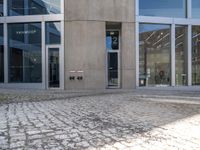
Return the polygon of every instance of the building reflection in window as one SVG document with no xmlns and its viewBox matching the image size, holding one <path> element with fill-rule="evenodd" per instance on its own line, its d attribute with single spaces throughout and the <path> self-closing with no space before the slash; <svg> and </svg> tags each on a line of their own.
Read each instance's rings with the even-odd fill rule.
<svg viewBox="0 0 200 150">
<path fill-rule="evenodd" d="M 175 46 L 176 54 L 175 58 L 176 62 L 176 85 L 187 85 L 187 40 L 188 42 L 187 35 L 187 27 L 185 26 L 176 26 L 176 37 Z"/>
<path fill-rule="evenodd" d="M 139 43 L 140 47 L 139 54 L 140 52 L 139 59 L 139 71 L 140 75 L 139 76 L 140 86 L 166 86 L 170 85 L 171 79 L 171 63 L 170 58 L 171 42 L 171 29 L 170 25 L 152 24 L 140 24 L 140 39 Z"/>
<path fill-rule="evenodd" d="M 34 15 L 51 14 L 60 14 L 61 12 L 61 0 L 8 0 L 8 15 L 10 16 L 27 15 Z"/>
<path fill-rule="evenodd" d="M 3 24 L 0 24 L 0 82 L 4 82 L 4 47 L 3 32 Z"/>
<path fill-rule="evenodd" d="M 182 18 L 186 18 L 187 14 L 186 0 L 139 0 L 139 14 L 142 16 L 152 16 L 169 17 Z M 198 1 L 200 0 L 196 0 Z"/>
<path fill-rule="evenodd" d="M 195 85 L 200 85 L 200 26 L 193 26 L 192 29 L 192 84 Z"/>
<path fill-rule="evenodd" d="M 46 25 L 46 44 L 61 44 L 61 23 L 59 22 L 47 22 Z"/>
<path fill-rule="evenodd" d="M 19 24 L 9 24 L 8 27 L 8 56 L 9 68 L 9 82 L 20 83 L 38 83 L 42 82 L 41 59 L 41 23 L 21 23 Z"/>
</svg>

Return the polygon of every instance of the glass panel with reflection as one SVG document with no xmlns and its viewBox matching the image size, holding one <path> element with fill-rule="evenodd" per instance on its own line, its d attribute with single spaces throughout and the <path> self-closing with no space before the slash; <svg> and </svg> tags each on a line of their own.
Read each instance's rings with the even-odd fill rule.
<svg viewBox="0 0 200 150">
<path fill-rule="evenodd" d="M 195 18 L 200 18 L 200 0 L 192 0 L 192 17 Z"/>
<path fill-rule="evenodd" d="M 176 85 L 187 85 L 187 40 L 188 42 L 187 37 L 187 27 L 185 26 L 176 26 L 176 42 L 175 40 L 176 47 L 175 45 L 176 55 Z"/>
<path fill-rule="evenodd" d="M 193 26 L 192 29 L 192 84 L 195 85 L 200 85 L 200 26 Z"/>
<path fill-rule="evenodd" d="M 18 24 L 8 24 L 8 62 L 9 82 L 16 83 L 41 83 L 42 81 L 41 51 L 41 23 L 20 23 Z"/>
<path fill-rule="evenodd" d="M 170 58 L 171 42 L 171 29 L 170 25 L 154 24 L 140 24 L 140 35 L 139 48 L 140 46 L 139 53 L 139 76 L 140 86 L 169 86 L 171 81 L 171 63 Z"/>
<path fill-rule="evenodd" d="M 4 16 L 4 11 L 3 0 L 0 0 L 0 17 Z"/>
<path fill-rule="evenodd" d="M 51 14 L 60 14 L 61 12 L 61 0 L 8 0 L 8 15 L 11 16 L 28 15 L 34 15 Z"/>
<path fill-rule="evenodd" d="M 0 24 L 0 82 L 4 82 L 4 47 L 3 32 L 3 24 Z"/>
<path fill-rule="evenodd" d="M 61 44 L 61 23 L 59 22 L 47 22 L 46 25 L 46 44 Z"/>
<path fill-rule="evenodd" d="M 139 0 L 139 15 L 146 16 L 153 16 L 168 17 L 185 18 L 186 16 L 186 0 Z"/>
</svg>

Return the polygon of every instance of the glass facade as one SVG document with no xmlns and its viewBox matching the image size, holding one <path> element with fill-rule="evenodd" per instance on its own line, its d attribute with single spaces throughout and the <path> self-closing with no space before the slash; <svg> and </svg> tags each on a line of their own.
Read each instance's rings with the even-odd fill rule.
<svg viewBox="0 0 200 150">
<path fill-rule="evenodd" d="M 8 27 L 8 65 L 9 82 L 20 83 L 38 83 L 42 82 L 41 57 L 41 23 L 21 23 L 17 24 L 9 24 Z"/>
<path fill-rule="evenodd" d="M 11 16 L 28 15 L 34 15 L 51 14 L 60 14 L 61 12 L 61 0 L 8 0 L 8 15 Z"/>
<path fill-rule="evenodd" d="M 186 11 L 187 13 L 186 8 L 187 10 L 186 0 L 139 0 L 139 15 L 144 16 L 153 16 L 168 17 L 185 18 L 187 14 Z M 196 0 L 198 1 L 200 0 Z"/>
<path fill-rule="evenodd" d="M 192 29 L 192 84 L 195 85 L 200 85 L 200 26 L 193 26 Z"/>
<path fill-rule="evenodd" d="M 46 44 L 61 44 L 61 23 L 59 22 L 47 22 L 46 25 Z"/>
<path fill-rule="evenodd" d="M 142 22 L 140 23 L 139 30 L 139 86 L 164 85 L 169 85 L 171 82 L 171 85 L 175 86 L 196 85 L 200 85 L 200 26 L 198 26 L 199 22 L 196 18 L 200 18 L 200 0 L 170 0 L 166 1 L 158 0 L 138 0 L 139 4 L 139 15 L 143 17 L 141 17 Z M 165 20 L 163 17 L 161 20 L 157 19 L 150 18 L 147 16 L 166 17 L 173 18 L 173 20 Z M 191 20 L 182 20 L 181 25 L 175 24 L 179 22 L 178 18 L 186 18 L 191 16 Z M 192 26 L 192 30 L 187 26 L 191 24 L 193 17 L 194 19 L 195 25 Z M 168 34 L 172 33 L 173 37 L 164 37 L 168 32 Z M 170 26 L 171 24 L 171 28 L 168 27 L 169 30 L 165 34 L 164 31 L 168 28 L 165 26 Z M 190 51 L 192 51 L 191 59 L 188 59 Z M 162 25 L 162 22 L 165 23 L 167 21 L 169 25 Z M 175 65 L 171 66 L 172 61 L 173 63 L 175 61 Z M 193 5 L 187 5 L 187 2 L 191 3 Z M 157 24 L 153 24 L 150 22 L 155 22 L 155 19 Z M 169 46 L 173 43 L 173 47 Z M 172 58 L 176 59 L 174 60 L 169 60 Z M 188 74 L 191 70 L 192 74 Z M 192 42 L 190 45 L 190 40 Z M 162 72 L 160 75 L 160 71 Z"/>
<path fill-rule="evenodd" d="M 171 44 L 171 29 L 170 25 L 154 24 L 140 24 L 139 30 L 140 34 L 139 41 L 140 46 L 139 49 L 139 78 L 140 86 L 165 86 L 170 85 L 171 79 L 171 62 L 170 58 Z"/>
<path fill-rule="evenodd" d="M 187 63 L 188 65 L 187 58 L 187 46 L 188 41 L 187 30 L 187 26 L 176 26 L 175 31 L 176 31 L 175 48 L 176 54 L 175 58 L 176 62 L 176 85 L 187 85 Z"/>
<path fill-rule="evenodd" d="M 0 83 L 3 82 L 4 82 L 4 47 L 3 32 L 3 24 L 0 24 Z"/>
</svg>

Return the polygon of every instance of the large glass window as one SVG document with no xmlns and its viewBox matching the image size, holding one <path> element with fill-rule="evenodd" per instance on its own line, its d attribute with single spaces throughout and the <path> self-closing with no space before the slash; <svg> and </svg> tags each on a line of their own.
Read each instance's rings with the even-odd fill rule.
<svg viewBox="0 0 200 150">
<path fill-rule="evenodd" d="M 3 40 L 4 42 L 3 37 L 3 24 L 0 24 L 0 82 L 4 82 L 4 43 Z"/>
<path fill-rule="evenodd" d="M 4 11 L 3 2 L 3 0 L 0 0 L 0 17 L 4 16 L 4 12 L 3 14 Z"/>
<path fill-rule="evenodd" d="M 200 18 L 200 0 L 192 0 L 192 17 L 195 18 Z"/>
<path fill-rule="evenodd" d="M 61 0 L 8 0 L 8 15 L 12 16 L 25 15 L 31 15 L 48 14 L 60 14 L 61 12 Z"/>
<path fill-rule="evenodd" d="M 9 64 L 8 68 L 9 70 L 8 75 L 9 73 L 9 82 L 20 83 L 38 83 L 42 81 L 41 60 L 41 23 L 21 23 L 19 24 L 9 24 L 8 27 L 8 60 Z"/>
<path fill-rule="evenodd" d="M 61 44 L 61 23 L 59 22 L 47 22 L 46 25 L 46 44 Z"/>
<path fill-rule="evenodd" d="M 187 42 L 188 44 L 187 35 L 187 27 L 183 26 L 176 26 L 176 42 L 175 40 L 176 48 L 175 46 L 176 54 L 176 85 L 187 85 Z"/>
<path fill-rule="evenodd" d="M 171 17 L 175 17 L 182 18 L 186 17 L 186 0 L 139 0 L 139 14 L 143 16 L 154 16 Z M 196 0 L 198 1 L 200 0 Z"/>
<path fill-rule="evenodd" d="M 170 25 L 152 24 L 140 24 L 139 30 L 140 34 L 140 39 L 139 43 L 140 47 L 139 54 L 139 76 L 140 86 L 165 86 L 170 85 L 171 79 L 171 63 L 170 58 L 171 42 L 171 29 Z"/>
<path fill-rule="evenodd" d="M 192 84 L 195 85 L 200 85 L 200 26 L 193 26 L 192 29 Z"/>
</svg>

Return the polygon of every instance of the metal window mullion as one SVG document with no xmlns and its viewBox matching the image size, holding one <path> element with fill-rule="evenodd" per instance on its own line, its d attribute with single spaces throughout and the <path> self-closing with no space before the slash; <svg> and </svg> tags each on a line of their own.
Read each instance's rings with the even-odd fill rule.
<svg viewBox="0 0 200 150">
<path fill-rule="evenodd" d="M 139 87 L 139 22 L 136 22 L 135 27 L 135 33 L 136 31 L 135 36 L 136 40 L 135 38 L 136 46 L 135 54 L 137 54 L 135 56 L 137 57 L 135 58 L 136 60 L 136 67 L 135 65 L 136 69 L 136 87 Z"/>
<path fill-rule="evenodd" d="M 65 2 L 64 0 L 61 0 L 61 14 L 64 14 Z"/>
<path fill-rule="evenodd" d="M 65 70 L 64 72 L 65 68 L 65 58 L 64 60 L 65 56 L 65 52 L 64 49 L 65 51 L 64 42 L 64 38 L 65 40 L 64 36 L 65 38 L 64 33 L 65 33 L 64 30 L 64 20 L 62 20 L 61 23 L 61 44 L 60 53 L 60 57 L 61 61 L 60 59 L 61 64 L 60 65 L 60 82 L 61 80 L 60 84 L 60 88 L 63 89 L 64 89 L 64 84 L 65 86 L 64 82 L 65 84 Z"/>
<path fill-rule="evenodd" d="M 3 27 L 4 33 L 3 32 L 4 40 L 4 83 L 8 83 L 8 32 L 7 27 L 8 29 L 7 24 L 8 23 L 4 23 Z"/>
<path fill-rule="evenodd" d="M 9 0 L 3 0 L 3 4 L 4 16 L 7 16 L 8 11 L 7 13 L 8 2 L 7 1 Z"/>
<path fill-rule="evenodd" d="M 187 66 L 188 70 L 187 72 L 188 76 L 188 86 L 191 86 L 192 84 L 192 25 L 188 25 L 188 46 L 187 57 L 188 61 L 187 59 L 188 63 L 188 68 Z"/>
<path fill-rule="evenodd" d="M 42 26 L 42 88 L 45 89 L 46 87 L 46 66 L 45 68 L 46 64 L 46 53 L 45 38 L 45 23 L 43 20 L 41 24 Z"/>
<path fill-rule="evenodd" d="M 187 0 L 187 10 L 186 8 L 187 12 L 187 18 L 192 18 L 192 0 Z"/>
<path fill-rule="evenodd" d="M 176 55 L 175 40 L 175 24 L 172 24 L 171 27 L 171 86 L 176 86 L 176 68 L 175 70 L 176 64 L 176 58 L 175 54 Z"/>
<path fill-rule="evenodd" d="M 139 0 L 135 0 L 135 16 L 139 16 Z"/>
</svg>

